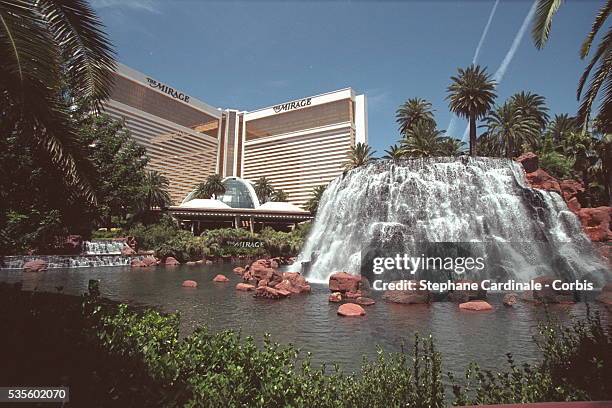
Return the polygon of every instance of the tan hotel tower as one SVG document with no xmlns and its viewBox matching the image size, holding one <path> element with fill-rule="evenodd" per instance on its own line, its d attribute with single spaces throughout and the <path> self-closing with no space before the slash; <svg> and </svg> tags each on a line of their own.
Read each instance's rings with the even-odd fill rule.
<svg viewBox="0 0 612 408">
<path fill-rule="evenodd" d="M 165 84 L 121 64 L 116 74 L 112 93 L 105 106 L 106 112 L 115 119 L 123 119 L 135 140 L 146 148 L 150 158 L 150 168 L 162 172 L 169 180 L 172 199 L 177 204 L 210 174 L 217 173 L 224 177 L 240 177 L 253 182 L 264 175 L 275 188 L 286 192 L 290 203 L 302 206 L 310 197 L 315 186 L 327 184 L 340 174 L 350 148 L 357 142 L 367 142 L 367 109 L 365 95 L 357 95 L 349 88 L 287 102 L 249 112 L 232 109 L 215 108 Z"/>
</svg>

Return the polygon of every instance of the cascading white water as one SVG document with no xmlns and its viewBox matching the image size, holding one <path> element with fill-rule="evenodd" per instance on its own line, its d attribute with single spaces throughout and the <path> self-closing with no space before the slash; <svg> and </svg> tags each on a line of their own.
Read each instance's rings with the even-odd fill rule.
<svg viewBox="0 0 612 408">
<path fill-rule="evenodd" d="M 122 249 L 125 245 L 124 241 L 120 240 L 98 240 L 94 241 L 83 241 L 83 253 L 89 255 L 120 255 Z"/>
<path fill-rule="evenodd" d="M 310 260 L 307 279 L 312 282 L 327 282 L 330 274 L 339 271 L 359 273 L 362 254 L 373 242 L 384 248 L 387 243 L 401 246 L 407 252 L 420 243 L 445 242 L 492 242 L 498 244 L 498 260 L 509 277 L 525 281 L 543 275 L 560 276 L 559 264 L 568 269 L 561 276 L 578 278 L 586 276 L 601 283 L 604 279 L 605 268 L 593 254 L 591 243 L 581 230 L 579 222 L 558 194 L 528 188 L 522 166 L 511 160 L 503 159 L 462 157 L 412 159 L 399 161 L 381 160 L 348 172 L 333 181 L 322 196 L 314 224 L 296 264 Z"/>
</svg>

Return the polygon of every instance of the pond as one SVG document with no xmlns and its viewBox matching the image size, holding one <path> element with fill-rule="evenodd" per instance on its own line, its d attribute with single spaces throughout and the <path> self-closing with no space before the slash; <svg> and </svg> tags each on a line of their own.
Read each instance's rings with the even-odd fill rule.
<svg viewBox="0 0 612 408">
<path fill-rule="evenodd" d="M 359 370 L 363 355 L 375 357 L 377 345 L 388 351 L 400 350 L 403 342 L 410 348 L 415 333 L 434 336 L 436 345 L 443 357 L 443 371 L 461 375 L 471 361 L 478 362 L 482 367 L 492 369 L 501 367 L 509 351 L 517 361 L 533 361 L 540 357 L 532 338 L 537 329 L 537 324 L 545 318 L 545 308 L 521 302 L 511 308 L 502 305 L 502 294 L 489 294 L 489 300 L 495 310 L 488 312 L 460 311 L 455 303 L 441 302 L 430 305 L 403 305 L 386 303 L 374 294 L 377 304 L 366 307 L 367 315 L 362 318 L 344 318 L 337 315 L 338 304 L 328 302 L 329 291 L 326 285 L 313 285 L 312 293 L 275 301 L 253 298 L 252 292 L 235 291 L 235 285 L 242 279 L 231 271 L 234 265 L 227 264 L 145 268 L 114 267 L 51 269 L 43 273 L 24 273 L 20 270 L 0 270 L 0 281 L 9 282 L 23 281 L 23 289 L 54 292 L 60 287 L 63 293 L 80 294 L 86 292 L 89 279 L 99 279 L 103 297 L 140 306 L 151 306 L 166 312 L 180 311 L 182 333 L 187 334 L 197 326 L 204 325 L 215 331 L 226 329 L 241 329 L 243 333 L 261 339 L 264 333 L 270 333 L 273 340 L 284 344 L 292 343 L 304 351 L 313 353 L 313 363 L 338 363 L 345 371 Z M 585 315 L 586 304 L 550 306 L 550 313 L 563 321 Z M 195 289 L 181 287 L 181 283 L 188 279 L 196 280 L 200 286 Z M 231 281 L 226 283 L 216 283 L 211 280 L 218 273 L 225 274 Z M 604 320 L 609 317 L 604 310 Z"/>
</svg>

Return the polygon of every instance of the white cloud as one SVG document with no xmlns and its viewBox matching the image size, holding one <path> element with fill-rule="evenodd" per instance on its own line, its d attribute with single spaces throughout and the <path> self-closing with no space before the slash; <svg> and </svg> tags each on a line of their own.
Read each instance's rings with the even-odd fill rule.
<svg viewBox="0 0 612 408">
<path fill-rule="evenodd" d="M 99 10 L 112 8 L 117 9 L 117 8 L 139 10 L 159 14 L 158 2 L 154 0 L 92 0 L 92 5 L 94 8 Z"/>
</svg>

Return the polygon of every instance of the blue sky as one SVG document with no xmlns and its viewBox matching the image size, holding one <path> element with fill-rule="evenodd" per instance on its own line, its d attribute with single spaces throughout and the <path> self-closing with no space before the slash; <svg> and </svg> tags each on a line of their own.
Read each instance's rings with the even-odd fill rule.
<svg viewBox="0 0 612 408">
<path fill-rule="evenodd" d="M 433 104 L 439 128 L 447 129 L 451 118 L 445 98 L 450 76 L 456 74 L 456 69 L 470 64 L 492 9 L 494 1 L 318 1 L 311 2 L 251 1 L 222 2 L 187 0 L 90 0 L 107 27 L 111 41 L 115 44 L 120 61 L 215 106 L 250 110 L 289 100 L 350 86 L 368 96 L 369 142 L 379 155 L 398 139 L 395 111 L 402 102 L 411 97 L 425 98 Z M 551 39 L 543 51 L 536 50 L 531 40 L 529 28 L 520 42 L 497 90 L 499 103 L 517 91 L 528 90 L 545 96 L 552 113 L 575 113 L 577 106 L 575 94 L 578 79 L 585 65 L 578 57 L 579 48 L 602 1 L 575 0 L 566 2 L 554 20 Z M 500 0 L 479 54 L 478 62 L 494 74 L 506 56 L 532 6 L 532 1 Z M 459 119 L 453 128 L 453 135 L 462 138 L 465 122 Z"/>
</svg>

